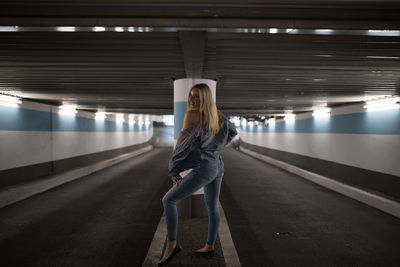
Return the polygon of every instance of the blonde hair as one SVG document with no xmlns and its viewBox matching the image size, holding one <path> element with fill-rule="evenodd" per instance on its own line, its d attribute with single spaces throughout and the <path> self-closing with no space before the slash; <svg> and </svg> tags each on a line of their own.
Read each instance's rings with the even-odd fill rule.
<svg viewBox="0 0 400 267">
<path fill-rule="evenodd" d="M 208 127 L 208 131 L 213 134 L 217 134 L 224 124 L 224 120 L 225 116 L 218 110 L 214 102 L 212 94 L 210 89 L 208 85 L 204 83 L 200 83 L 195 85 L 190 89 L 188 97 L 188 107 L 189 105 L 189 99 L 190 93 L 193 89 L 197 89 L 199 93 L 200 103 L 199 109 L 200 117 L 200 121 L 199 126 L 203 127 Z"/>
</svg>

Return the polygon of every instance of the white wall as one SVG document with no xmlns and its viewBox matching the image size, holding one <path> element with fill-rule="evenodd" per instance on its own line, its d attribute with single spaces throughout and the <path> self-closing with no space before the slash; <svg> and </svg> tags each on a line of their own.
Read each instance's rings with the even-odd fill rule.
<svg viewBox="0 0 400 267">
<path fill-rule="evenodd" d="M 108 118 L 104 121 L 95 121 L 93 113 L 79 111 L 76 118 L 58 114 L 58 107 L 30 102 L 24 101 L 19 107 L 12 107 L 0 106 L 0 170 L 4 170 L 41 163 L 74 157 L 126 147 L 147 142 L 153 137 L 153 128 L 151 124 L 147 126 L 145 125 L 140 127 L 127 124 L 123 125 L 118 125 L 113 118 Z M 139 118 L 138 116 L 135 121 L 138 122 Z"/>
<path fill-rule="evenodd" d="M 319 125 L 317 121 L 313 121 L 311 114 L 305 114 L 298 117 L 293 124 L 303 124 L 298 127 L 291 125 L 284 126 L 285 122 L 279 122 L 273 127 L 252 126 L 241 127 L 239 133 L 242 140 L 247 143 L 272 149 L 325 160 L 387 174 L 400 176 L 400 110 L 377 111 L 367 114 L 360 104 L 331 110 L 333 115 Z M 306 122 L 301 120 L 309 120 Z"/>
</svg>

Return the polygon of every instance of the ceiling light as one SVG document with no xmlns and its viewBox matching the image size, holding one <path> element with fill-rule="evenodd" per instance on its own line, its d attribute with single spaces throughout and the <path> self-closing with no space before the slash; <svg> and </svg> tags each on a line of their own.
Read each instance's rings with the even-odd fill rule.
<svg viewBox="0 0 400 267">
<path fill-rule="evenodd" d="M 297 115 L 293 114 L 285 114 L 284 120 L 290 122 L 295 121 L 295 116 Z"/>
<path fill-rule="evenodd" d="M 364 105 L 364 109 L 365 108 L 369 111 L 383 110 L 392 109 L 396 109 L 400 107 L 400 106 L 398 103 L 398 102 L 400 98 L 398 97 L 392 97 L 388 98 L 375 100 L 371 100 L 366 102 L 366 105 Z"/>
<path fill-rule="evenodd" d="M 19 31 L 18 26 L 0 26 L 0 32 L 14 32 Z"/>
<path fill-rule="evenodd" d="M 269 33 L 274 34 L 278 33 L 278 29 L 276 28 L 270 28 L 269 31 Z"/>
<path fill-rule="evenodd" d="M 56 31 L 65 32 L 74 32 L 76 31 L 76 27 L 70 26 L 64 26 L 60 27 L 56 27 Z"/>
<path fill-rule="evenodd" d="M 18 105 L 22 103 L 22 102 L 21 98 L 11 96 L 0 94 L 0 105 L 5 106 L 14 107 L 18 107 Z"/>
<path fill-rule="evenodd" d="M 313 111 L 312 116 L 317 117 L 326 117 L 330 116 L 330 108 L 326 108 L 322 109 L 314 110 L 314 113 Z"/>
<path fill-rule="evenodd" d="M 287 30 L 286 28 L 286 33 L 289 33 L 294 30 L 292 28 L 288 28 Z"/>
<path fill-rule="evenodd" d="M 115 27 L 115 31 L 118 32 L 124 32 L 124 28 L 122 27 Z"/>
<path fill-rule="evenodd" d="M 317 29 L 314 31 L 318 34 L 331 34 L 333 30 L 329 29 Z"/>
<path fill-rule="evenodd" d="M 268 119 L 267 123 L 271 125 L 274 125 L 275 123 L 275 118 L 271 118 L 269 119 Z"/>
<path fill-rule="evenodd" d="M 124 114 L 120 113 L 121 114 L 116 114 L 116 122 L 121 123 L 125 121 L 124 118 Z"/>
<path fill-rule="evenodd" d="M 379 59 L 399 59 L 400 57 L 390 56 L 366 56 L 366 58 Z"/>
<path fill-rule="evenodd" d="M 389 32 L 389 30 L 374 30 L 370 29 L 372 30 L 368 30 L 368 32 L 373 33 L 382 33 Z"/>
<path fill-rule="evenodd" d="M 93 27 L 93 31 L 97 32 L 101 32 L 106 30 L 105 27 L 98 26 L 94 26 L 96 27 Z"/>
<path fill-rule="evenodd" d="M 0 94 L 0 102 L 11 103 L 16 104 L 20 104 L 22 103 L 21 98 Z"/>
<path fill-rule="evenodd" d="M 73 115 L 77 114 L 78 111 L 76 109 L 76 105 L 63 105 L 59 106 L 59 113 L 62 114 L 69 115 Z"/>
<path fill-rule="evenodd" d="M 107 118 L 106 114 L 103 112 L 96 112 L 95 115 L 95 119 L 98 120 L 103 120 Z"/>
<path fill-rule="evenodd" d="M 368 35 L 381 36 L 400 36 L 400 31 L 398 30 L 374 30 L 370 29 L 372 30 L 368 30 Z"/>
</svg>

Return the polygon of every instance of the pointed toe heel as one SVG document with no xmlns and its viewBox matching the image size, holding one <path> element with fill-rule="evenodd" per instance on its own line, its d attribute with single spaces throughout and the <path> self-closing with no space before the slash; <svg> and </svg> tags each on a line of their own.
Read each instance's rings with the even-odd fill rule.
<svg viewBox="0 0 400 267">
<path fill-rule="evenodd" d="M 192 249 L 192 252 L 198 255 L 208 257 L 214 257 L 215 255 L 215 251 L 213 250 L 211 251 L 201 252 L 194 249 Z"/>
<path fill-rule="evenodd" d="M 172 253 L 169 257 L 163 260 L 163 259 L 160 260 L 158 264 L 158 266 L 164 265 L 168 264 L 177 253 L 179 253 L 182 249 L 182 247 L 178 244 L 177 244 Z"/>
</svg>

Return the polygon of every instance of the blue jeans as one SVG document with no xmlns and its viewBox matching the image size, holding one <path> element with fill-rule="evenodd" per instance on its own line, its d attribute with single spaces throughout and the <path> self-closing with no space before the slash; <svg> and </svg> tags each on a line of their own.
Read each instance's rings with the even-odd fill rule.
<svg viewBox="0 0 400 267">
<path fill-rule="evenodd" d="M 221 160 L 212 166 L 194 168 L 188 175 L 187 174 L 178 186 L 173 186 L 164 196 L 162 200 L 166 217 L 167 233 L 167 241 L 175 241 L 177 236 L 178 216 L 177 208 L 176 206 L 177 202 L 188 197 L 201 188 L 204 187 L 204 200 L 208 210 L 208 215 L 209 219 L 208 230 L 207 244 L 212 245 L 215 243 L 220 222 L 220 215 L 218 203 L 221 184 L 224 172 L 224 164 Z"/>
</svg>

